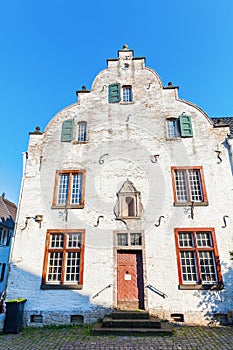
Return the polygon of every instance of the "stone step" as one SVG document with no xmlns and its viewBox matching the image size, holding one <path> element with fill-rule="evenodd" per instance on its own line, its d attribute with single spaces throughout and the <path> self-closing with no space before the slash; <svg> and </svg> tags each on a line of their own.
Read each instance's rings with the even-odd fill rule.
<svg viewBox="0 0 233 350">
<path fill-rule="evenodd" d="M 172 330 L 170 327 L 163 323 L 161 324 L 161 328 L 112 328 L 102 327 L 102 323 L 98 323 L 94 325 L 92 332 L 93 335 L 115 335 L 126 336 L 130 335 L 155 336 L 168 335 L 172 335 Z"/>
<path fill-rule="evenodd" d="M 161 328 L 161 323 L 159 318 L 157 317 L 151 316 L 147 319 L 142 319 L 144 318 L 138 319 L 128 319 L 124 318 L 119 319 L 115 319 L 111 316 L 107 316 L 103 318 L 102 324 L 103 328 Z"/>
<path fill-rule="evenodd" d="M 112 314 L 112 318 L 115 319 L 149 319 L 149 312 L 145 311 L 114 311 Z"/>
</svg>

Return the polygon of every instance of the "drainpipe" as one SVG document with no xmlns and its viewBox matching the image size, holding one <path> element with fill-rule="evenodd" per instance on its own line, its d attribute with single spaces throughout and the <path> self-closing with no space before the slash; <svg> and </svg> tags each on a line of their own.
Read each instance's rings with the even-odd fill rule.
<svg viewBox="0 0 233 350">
<path fill-rule="evenodd" d="M 230 162 L 232 173 L 233 175 L 233 135 L 229 134 L 228 133 L 226 140 L 226 142 L 229 148 L 229 154 Z"/>
<path fill-rule="evenodd" d="M 22 194 L 24 186 L 24 182 L 26 173 L 27 162 L 28 156 L 28 152 L 23 152 L 22 155 L 23 155 L 22 174 L 22 179 L 20 188 L 20 192 L 17 206 L 17 210 L 15 223 L 13 237 L 12 235 L 11 242 L 11 246 L 8 264 L 8 272 L 6 278 L 6 289 L 7 291 L 9 272 L 10 274 L 10 265 L 12 262 L 13 246 L 14 248 L 16 230 L 18 225 L 19 211 L 20 206 L 21 204 Z"/>
</svg>

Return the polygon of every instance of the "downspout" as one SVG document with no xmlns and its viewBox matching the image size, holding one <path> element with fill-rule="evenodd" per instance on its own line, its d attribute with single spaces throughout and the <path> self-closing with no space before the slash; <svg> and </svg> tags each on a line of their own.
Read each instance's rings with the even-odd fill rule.
<svg viewBox="0 0 233 350">
<path fill-rule="evenodd" d="M 18 223 L 19 213 L 19 209 L 21 204 L 23 188 L 24 188 L 24 184 L 26 172 L 27 162 L 28 156 L 28 152 L 23 152 L 22 155 L 23 155 L 22 172 L 22 179 L 20 189 L 19 197 L 17 207 L 17 211 L 15 223 L 13 236 L 12 237 L 10 253 L 9 260 L 9 265 L 7 277 L 7 281 L 8 283 L 8 278 L 10 270 L 10 264 L 12 260 L 12 255 L 14 243 L 15 236 Z M 6 290 L 7 288 L 7 284 L 6 285 Z"/>
<path fill-rule="evenodd" d="M 24 183 L 25 179 L 26 171 L 28 156 L 28 152 L 24 152 L 22 153 L 23 157 L 22 172 L 22 178 L 19 197 L 17 208 L 17 212 L 15 224 L 14 235 L 15 237 L 16 227 L 18 223 L 19 211 L 19 209 L 21 204 L 23 188 L 24 188 Z"/>
<path fill-rule="evenodd" d="M 226 142 L 228 146 L 229 154 L 230 164 L 232 173 L 233 175 L 233 135 L 229 134 L 228 134 L 226 138 Z"/>
</svg>

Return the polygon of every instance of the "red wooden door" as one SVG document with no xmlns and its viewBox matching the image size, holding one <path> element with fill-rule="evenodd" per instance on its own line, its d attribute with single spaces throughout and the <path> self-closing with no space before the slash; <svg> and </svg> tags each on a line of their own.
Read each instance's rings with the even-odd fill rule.
<svg viewBox="0 0 233 350">
<path fill-rule="evenodd" d="M 125 309 L 133 309 L 144 308 L 143 276 L 142 259 L 141 251 L 117 251 L 118 276 L 118 307 Z"/>
</svg>

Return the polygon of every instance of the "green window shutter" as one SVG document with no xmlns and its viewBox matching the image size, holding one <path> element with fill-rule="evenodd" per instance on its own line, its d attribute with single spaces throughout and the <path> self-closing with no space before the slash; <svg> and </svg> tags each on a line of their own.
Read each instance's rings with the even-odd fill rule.
<svg viewBox="0 0 233 350">
<path fill-rule="evenodd" d="M 72 141 L 73 137 L 73 126 L 74 122 L 73 119 L 69 119 L 71 120 L 65 120 L 62 125 L 62 129 L 61 140 L 63 142 L 68 142 Z"/>
<path fill-rule="evenodd" d="M 109 86 L 109 91 L 108 89 L 109 95 L 109 103 L 115 103 L 120 102 L 120 84 L 112 84 L 110 85 Z"/>
<path fill-rule="evenodd" d="M 193 137 L 193 133 L 192 126 L 191 117 L 187 115 L 183 114 L 179 117 L 180 127 L 181 137 Z"/>
</svg>

